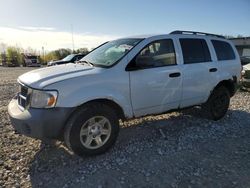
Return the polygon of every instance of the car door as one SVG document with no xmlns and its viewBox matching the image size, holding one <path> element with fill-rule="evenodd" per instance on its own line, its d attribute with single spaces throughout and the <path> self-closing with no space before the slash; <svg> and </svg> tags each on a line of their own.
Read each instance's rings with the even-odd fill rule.
<svg viewBox="0 0 250 188">
<path fill-rule="evenodd" d="M 152 42 L 144 47 L 134 59 L 129 63 L 128 67 L 130 79 L 131 100 L 134 113 L 136 117 L 149 114 L 160 113 L 172 109 L 178 108 L 180 102 L 182 86 L 182 77 L 180 69 L 177 64 L 174 43 L 172 39 L 163 39 Z"/>
<path fill-rule="evenodd" d="M 206 101 L 211 91 L 216 84 L 217 64 L 216 62 L 212 61 L 209 49 L 206 40 L 201 38 L 179 38 L 179 42 L 182 53 L 183 63 L 181 67 L 183 75 L 183 86 L 181 104 L 180 106 L 181 108 L 200 104 Z"/>
</svg>

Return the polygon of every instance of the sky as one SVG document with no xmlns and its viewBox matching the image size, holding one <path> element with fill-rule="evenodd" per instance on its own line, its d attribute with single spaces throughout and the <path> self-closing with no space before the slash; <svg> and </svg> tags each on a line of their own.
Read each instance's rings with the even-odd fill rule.
<svg viewBox="0 0 250 188">
<path fill-rule="evenodd" d="M 84 47 L 91 49 L 106 41 L 128 36 L 144 34 L 166 34 L 174 30 L 189 30 L 200 31 L 218 34 L 237 36 L 237 35 L 250 36 L 250 0 L 154 0 L 75 0 L 0 0 L 0 43 L 26 48 L 30 47 L 39 50 L 43 47 L 47 50 L 52 50 L 60 48 L 72 48 L 76 49 Z M 72 32 L 73 36 L 74 46 L 72 40 Z"/>
</svg>

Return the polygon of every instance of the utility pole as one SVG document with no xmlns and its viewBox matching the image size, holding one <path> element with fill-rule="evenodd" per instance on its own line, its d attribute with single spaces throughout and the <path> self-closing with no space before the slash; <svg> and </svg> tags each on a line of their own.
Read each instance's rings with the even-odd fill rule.
<svg viewBox="0 0 250 188">
<path fill-rule="evenodd" d="M 42 46 L 42 50 L 43 60 L 44 62 L 42 63 L 45 63 L 45 57 L 44 46 Z"/>
<path fill-rule="evenodd" d="M 74 51 L 74 38 L 73 29 L 73 25 L 71 23 L 71 27 L 72 37 L 72 54 Z"/>
</svg>

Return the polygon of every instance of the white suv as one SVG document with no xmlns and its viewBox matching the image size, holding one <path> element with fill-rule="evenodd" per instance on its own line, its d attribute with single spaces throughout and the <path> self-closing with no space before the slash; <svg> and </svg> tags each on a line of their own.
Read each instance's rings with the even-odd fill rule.
<svg viewBox="0 0 250 188">
<path fill-rule="evenodd" d="M 240 78 L 241 66 L 238 54 L 232 43 L 221 36 L 205 33 L 186 31 L 175 31 L 166 35 L 142 36 L 123 38 L 105 43 L 100 46 L 81 59 L 77 65 L 72 63 L 34 70 L 19 76 L 20 91 L 9 104 L 8 111 L 14 128 L 21 134 L 41 139 L 57 139 L 64 140 L 67 146 L 78 155 L 91 154 L 98 154 L 107 150 L 116 140 L 119 130 L 119 119 L 126 119 L 153 114 L 159 114 L 196 105 L 201 105 L 205 108 L 208 115 L 214 120 L 218 120 L 224 116 L 229 106 L 230 98 L 234 95 L 237 82 Z"/>
</svg>

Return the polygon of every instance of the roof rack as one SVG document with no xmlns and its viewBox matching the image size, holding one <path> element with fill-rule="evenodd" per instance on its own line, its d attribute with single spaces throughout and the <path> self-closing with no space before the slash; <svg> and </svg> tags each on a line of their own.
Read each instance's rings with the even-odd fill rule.
<svg viewBox="0 0 250 188">
<path fill-rule="evenodd" d="M 212 34 L 208 33 L 201 32 L 191 31 L 185 31 L 177 30 L 170 33 L 171 34 L 185 34 L 200 35 L 213 36 L 221 38 L 224 38 L 225 40 L 225 37 L 221 35 Z"/>
</svg>

